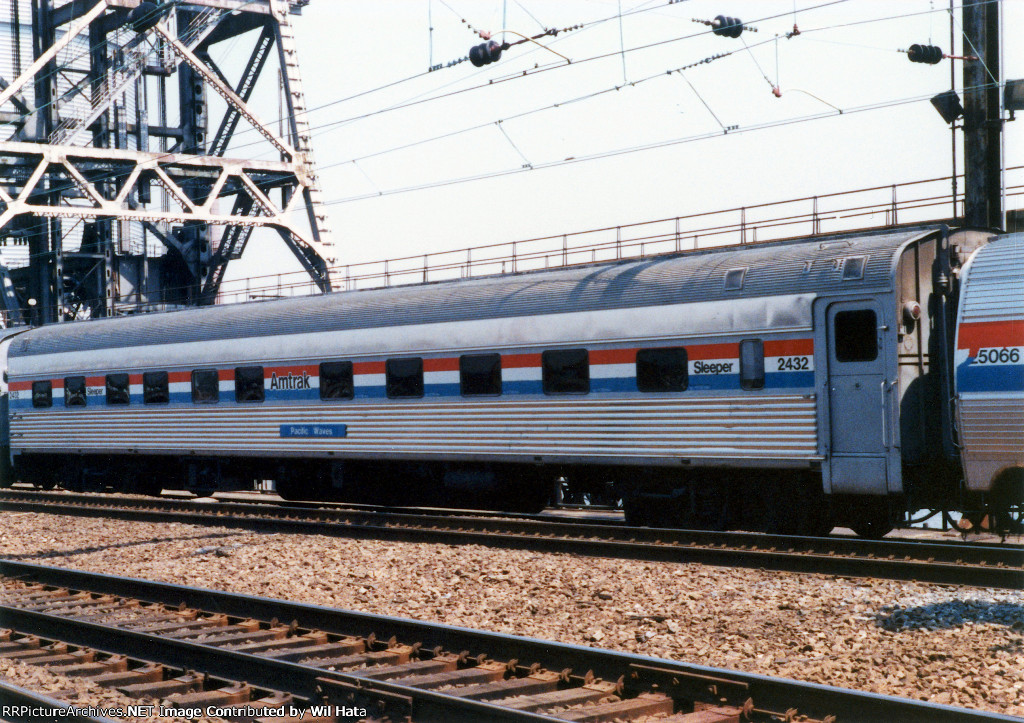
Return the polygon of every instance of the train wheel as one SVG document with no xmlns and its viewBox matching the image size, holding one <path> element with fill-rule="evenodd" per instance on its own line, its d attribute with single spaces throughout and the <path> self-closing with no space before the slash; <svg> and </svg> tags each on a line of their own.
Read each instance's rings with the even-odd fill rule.
<svg viewBox="0 0 1024 723">
<path fill-rule="evenodd" d="M 835 499 L 837 513 L 845 513 L 836 523 L 850 528 L 860 537 L 867 539 L 880 539 L 890 532 L 894 527 L 893 511 L 890 506 L 890 501 L 885 498 L 862 496 Z"/>
<path fill-rule="evenodd" d="M 732 513 L 727 495 L 719 488 L 696 483 L 691 486 L 691 492 L 689 510 L 685 509 L 685 502 L 679 516 L 679 525 L 688 528 L 713 531 L 723 531 L 729 529 Z"/>
<path fill-rule="evenodd" d="M 624 501 L 623 509 L 624 513 L 625 521 L 628 526 L 641 527 L 647 525 L 647 517 L 645 513 L 645 507 L 639 499 L 634 498 L 630 498 Z"/>
<path fill-rule="evenodd" d="M 140 479 L 136 479 L 133 484 L 131 484 L 129 488 L 132 493 L 149 496 L 162 496 L 163 485 L 158 481 L 151 479 L 144 480 Z"/>
<path fill-rule="evenodd" d="M 871 520 L 861 520 L 851 525 L 851 529 L 861 538 L 874 540 L 881 539 L 893 529 L 893 525 L 889 521 Z"/>
<path fill-rule="evenodd" d="M 668 504 L 664 498 L 647 498 L 638 496 L 627 499 L 624 503 L 624 512 L 626 524 L 630 526 L 641 527 L 679 527 L 675 520 L 676 516 L 665 509 L 674 505 Z"/>
<path fill-rule="evenodd" d="M 850 524 L 850 528 L 860 537 L 875 540 L 880 539 L 890 532 L 894 527 L 889 517 L 887 510 L 869 511 L 865 510 L 858 519 Z"/>
<path fill-rule="evenodd" d="M 526 488 L 515 492 L 508 497 L 508 502 L 501 508 L 506 508 L 514 512 L 529 514 L 537 514 L 544 510 L 550 498 L 546 489 Z"/>
<path fill-rule="evenodd" d="M 806 535 L 817 537 L 824 537 L 829 535 L 834 528 L 834 524 L 830 510 L 826 509 L 813 509 L 808 516 L 808 520 L 803 532 Z"/>
</svg>

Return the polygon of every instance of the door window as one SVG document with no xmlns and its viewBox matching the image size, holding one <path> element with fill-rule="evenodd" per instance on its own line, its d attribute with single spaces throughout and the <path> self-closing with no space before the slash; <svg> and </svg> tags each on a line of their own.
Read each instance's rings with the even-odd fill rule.
<svg viewBox="0 0 1024 723">
<path fill-rule="evenodd" d="M 833 333 L 836 360 L 840 362 L 867 362 L 874 361 L 878 355 L 877 330 L 877 319 L 874 309 L 862 309 L 858 310 L 839 311 L 834 314 Z"/>
</svg>

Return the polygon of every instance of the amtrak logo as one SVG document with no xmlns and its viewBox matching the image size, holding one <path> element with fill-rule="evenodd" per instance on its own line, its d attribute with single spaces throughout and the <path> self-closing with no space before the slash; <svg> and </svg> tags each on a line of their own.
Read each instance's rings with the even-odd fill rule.
<svg viewBox="0 0 1024 723">
<path fill-rule="evenodd" d="M 310 376 L 304 372 L 300 376 L 289 373 L 285 376 L 280 377 L 275 373 L 271 373 L 270 386 L 270 390 L 296 390 L 311 389 L 311 381 Z"/>
</svg>

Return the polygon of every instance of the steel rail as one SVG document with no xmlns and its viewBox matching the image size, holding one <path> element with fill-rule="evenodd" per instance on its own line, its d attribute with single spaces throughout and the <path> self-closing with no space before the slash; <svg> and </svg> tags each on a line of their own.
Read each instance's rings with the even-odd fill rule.
<svg viewBox="0 0 1024 723">
<path fill-rule="evenodd" d="M 39 723 L 45 720 L 81 721 L 85 723 L 119 723 L 108 717 L 89 715 L 83 708 L 4 681 L 0 681 L 0 710 L 3 714 L 1 723 Z M 63 711 L 62 715 L 47 716 L 43 711 Z"/>
<path fill-rule="evenodd" d="M 904 540 L 867 540 L 838 537 L 818 538 L 727 532 L 713 532 L 556 522 L 528 519 L 422 515 L 351 510 L 318 510 L 233 503 L 210 503 L 122 498 L 115 500 L 116 506 L 85 495 L 68 501 L 69 495 L 59 495 L 61 502 L 37 501 L 33 493 L 13 494 L 9 490 L 0 495 L 0 510 L 64 514 L 148 522 L 174 522 L 266 532 L 300 533 L 370 539 L 451 544 L 476 544 L 493 547 L 650 561 L 703 563 L 709 565 L 876 578 L 1009 589 L 1024 589 L 1024 548 L 1014 545 L 936 543 Z"/>
<path fill-rule="evenodd" d="M 789 711 L 822 720 L 832 715 L 844 723 L 897 720 L 912 723 L 964 723 L 1019 720 L 1009 716 L 643 656 L 425 622 L 150 581 L 0 560 L 0 575 L 49 587 L 123 597 L 166 606 L 181 605 L 243 619 L 295 621 L 291 628 L 376 640 L 417 641 L 420 650 L 466 650 L 470 657 L 460 656 L 471 667 L 476 659 L 505 659 L 512 666 L 557 670 L 569 668 L 578 684 L 579 671 L 589 671 L 586 679 L 620 680 L 626 689 L 651 688 L 691 701 L 694 693 L 746 700 L 754 712 Z M 14 627 L 34 626 L 76 645 L 142 651 L 170 665 L 196 667 L 236 680 L 241 673 L 250 684 L 311 695 L 302 697 L 358 696 L 358 700 L 403 706 L 412 720 L 523 721 L 560 720 L 547 714 L 525 712 L 399 682 L 373 679 L 372 668 L 343 672 L 211 646 L 197 641 L 169 639 L 146 633 L 5 605 L 0 612 Z"/>
</svg>

